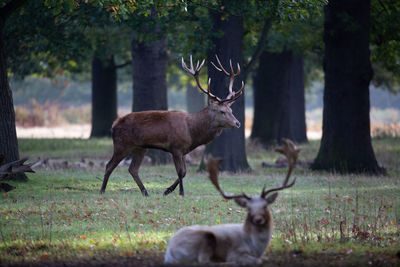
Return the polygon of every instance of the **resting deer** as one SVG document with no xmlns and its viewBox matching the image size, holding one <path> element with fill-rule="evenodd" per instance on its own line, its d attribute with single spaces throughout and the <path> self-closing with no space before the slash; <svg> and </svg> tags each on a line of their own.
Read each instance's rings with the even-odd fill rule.
<svg viewBox="0 0 400 267">
<path fill-rule="evenodd" d="M 236 264 L 248 264 L 261 262 L 260 258 L 266 249 L 270 241 L 272 232 L 273 224 L 272 218 L 268 206 L 276 200 L 278 194 L 277 191 L 292 187 L 295 183 L 295 179 L 288 185 L 288 181 L 296 162 L 300 150 L 289 140 L 283 139 L 283 145 L 275 150 L 286 156 L 288 161 L 288 171 L 285 179 L 282 185 L 278 187 L 270 189 L 266 191 L 264 186 L 260 196 L 256 196 L 250 197 L 244 193 L 237 195 L 227 195 L 220 187 L 218 181 L 218 167 L 221 159 L 208 159 L 207 166 L 210 180 L 223 197 L 228 200 L 233 199 L 241 207 L 247 208 L 248 212 L 246 220 L 243 224 L 227 224 L 211 226 L 201 226 L 197 225 L 185 227 L 179 230 L 170 240 L 164 259 L 165 263 L 169 263 L 178 264 L 194 262 L 204 263 L 213 262 L 230 262 Z"/>
<path fill-rule="evenodd" d="M 132 160 L 129 171 L 144 196 L 148 196 L 148 192 L 142 183 L 139 177 L 138 172 L 144 156 L 148 148 L 157 148 L 171 153 L 173 158 L 178 178 L 164 193 L 164 196 L 174 191 L 179 183 L 179 194 L 184 196 L 183 179 L 186 174 L 185 155 L 197 147 L 201 145 L 209 143 L 221 134 L 222 130 L 229 128 L 240 128 L 240 123 L 234 116 L 230 107 L 234 102 L 238 98 L 242 95 L 244 86 L 243 80 L 241 87 L 238 91 L 233 91 L 233 85 L 234 81 L 240 74 L 240 64 L 237 65 L 238 69 L 235 74 L 230 60 L 230 72 L 225 70 L 216 55 L 218 66 L 212 63 L 215 68 L 230 78 L 229 88 L 229 94 L 224 100 L 210 93 L 211 78 L 209 79 L 207 89 L 203 88 L 200 82 L 199 77 L 200 71 L 204 64 L 205 60 L 200 64 L 198 60 L 196 67 L 193 66 L 192 57 L 190 57 L 190 67 L 189 69 L 182 58 L 182 66 L 184 70 L 193 75 L 200 90 L 208 96 L 208 106 L 199 112 L 194 114 L 190 114 L 179 111 L 153 111 L 133 112 L 115 121 L 112 127 L 112 136 L 114 147 L 114 151 L 112 157 L 106 166 L 106 169 L 100 193 L 104 193 L 106 188 L 109 176 L 122 159 L 132 152 Z"/>
</svg>

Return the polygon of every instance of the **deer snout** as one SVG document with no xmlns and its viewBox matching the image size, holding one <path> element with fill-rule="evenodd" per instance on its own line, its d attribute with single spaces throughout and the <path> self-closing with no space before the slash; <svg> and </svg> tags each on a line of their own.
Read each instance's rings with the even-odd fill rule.
<svg viewBox="0 0 400 267">
<path fill-rule="evenodd" d="M 236 122 L 236 127 L 239 128 L 240 128 L 241 125 L 239 121 Z"/>
<path fill-rule="evenodd" d="M 265 218 L 262 216 L 254 216 L 253 221 L 253 223 L 257 225 L 261 225 L 265 224 Z"/>
</svg>

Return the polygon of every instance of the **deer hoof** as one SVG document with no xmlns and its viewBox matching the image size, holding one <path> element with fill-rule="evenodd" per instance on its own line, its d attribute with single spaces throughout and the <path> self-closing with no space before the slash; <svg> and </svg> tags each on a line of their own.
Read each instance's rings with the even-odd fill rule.
<svg viewBox="0 0 400 267">
<path fill-rule="evenodd" d="M 143 190 L 142 191 L 142 195 L 146 197 L 149 197 L 149 195 L 146 189 L 145 189 Z"/>
<path fill-rule="evenodd" d="M 104 194 L 105 192 L 106 191 L 102 189 L 101 191 L 100 189 L 100 194 Z"/>
<path fill-rule="evenodd" d="M 168 195 L 169 194 L 173 191 L 171 188 L 167 188 L 165 192 L 164 191 L 164 196 Z"/>
</svg>

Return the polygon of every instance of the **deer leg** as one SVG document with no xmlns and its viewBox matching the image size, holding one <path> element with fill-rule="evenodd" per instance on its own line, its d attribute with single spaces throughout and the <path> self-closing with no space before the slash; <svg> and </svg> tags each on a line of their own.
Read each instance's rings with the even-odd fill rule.
<svg viewBox="0 0 400 267">
<path fill-rule="evenodd" d="M 176 170 L 178 175 L 178 179 L 169 187 L 168 187 L 164 193 L 164 195 L 167 195 L 175 190 L 176 187 L 179 183 L 179 194 L 184 197 L 183 178 L 184 178 L 186 174 L 186 170 L 185 157 L 181 155 L 173 155 L 173 158 Z"/>
<path fill-rule="evenodd" d="M 149 196 L 147 191 L 140 179 L 139 176 L 138 172 L 143 159 L 145 154 L 147 150 L 145 149 L 140 148 L 133 151 L 132 152 L 132 161 L 129 168 L 129 171 L 135 181 L 140 189 L 143 196 Z"/>
<path fill-rule="evenodd" d="M 113 171 L 122 160 L 123 159 L 127 156 L 128 153 L 124 151 L 125 152 L 118 152 L 114 151 L 113 155 L 109 162 L 107 163 L 106 168 L 105 174 L 103 180 L 102 186 L 100 192 L 100 194 L 103 194 L 105 191 L 108 181 L 109 177 Z"/>
<path fill-rule="evenodd" d="M 216 246 L 216 238 L 214 234 L 212 233 L 204 233 L 203 240 L 202 238 L 201 243 L 199 247 L 198 255 L 198 259 L 197 259 L 199 263 L 209 263 L 211 260 L 211 258 L 214 253 Z"/>
<path fill-rule="evenodd" d="M 179 177 L 178 179 L 176 179 L 174 183 L 169 187 L 168 187 L 164 193 L 164 195 L 167 195 L 174 191 L 177 185 L 178 185 L 180 181 Z"/>
</svg>

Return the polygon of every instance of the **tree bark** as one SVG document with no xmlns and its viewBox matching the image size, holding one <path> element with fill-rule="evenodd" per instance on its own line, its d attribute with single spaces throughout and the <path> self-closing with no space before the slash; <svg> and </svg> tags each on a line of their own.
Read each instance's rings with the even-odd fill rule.
<svg viewBox="0 0 400 267">
<path fill-rule="evenodd" d="M 92 126 L 91 137 L 108 137 L 112 135 L 110 130 L 113 122 L 117 117 L 117 77 L 115 64 L 113 56 L 105 60 L 103 60 L 95 55 L 92 61 Z"/>
<path fill-rule="evenodd" d="M 370 0 L 338 0 L 329 2 L 325 9 L 324 33 L 325 53 L 324 61 L 325 81 L 323 120 L 323 131 L 320 148 L 317 156 L 311 167 L 314 170 L 325 170 L 343 173 L 371 173 L 375 174 L 382 173 L 383 169 L 378 166 L 371 143 L 369 110 L 370 112 L 369 85 L 373 74 L 370 61 L 369 40 L 370 18 Z"/>
<path fill-rule="evenodd" d="M 302 54 L 297 54 L 293 53 L 292 56 L 289 67 L 289 90 L 290 94 L 289 99 L 290 116 L 291 138 L 294 141 L 298 143 L 304 143 L 308 141 L 307 136 L 306 118 L 305 107 L 305 96 L 304 73 L 304 62 Z M 279 138 L 282 139 L 283 136 Z"/>
<path fill-rule="evenodd" d="M 213 23 L 213 32 L 221 32 L 224 34 L 219 38 L 213 38 L 214 47 L 210 52 L 208 58 L 208 75 L 211 79 L 211 89 L 214 94 L 225 99 L 228 94 L 228 85 L 229 79 L 223 74 L 219 72 L 211 65 L 211 61 L 215 62 L 215 55 L 217 55 L 227 70 L 231 59 L 235 67 L 237 62 L 243 67 L 242 42 L 244 33 L 243 26 L 243 21 L 242 17 L 232 15 L 222 18 L 221 13 L 212 13 L 211 16 Z M 224 158 L 220 168 L 222 170 L 234 172 L 243 171 L 248 171 L 250 167 L 247 161 L 245 145 L 245 98 L 243 92 L 243 96 L 239 97 L 231 107 L 233 111 L 234 116 L 238 119 L 242 126 L 238 129 L 228 129 L 223 131 L 221 135 L 208 145 L 206 147 L 205 154 L 210 154 L 214 156 Z M 236 80 L 233 88 L 237 91 L 240 86 L 243 76 L 241 75 Z"/>
<path fill-rule="evenodd" d="M 204 94 L 199 91 L 196 86 L 192 86 L 189 82 L 187 85 L 186 92 L 186 104 L 188 113 L 195 113 L 200 111 L 206 106 Z"/>
<path fill-rule="evenodd" d="M 270 146 L 276 144 L 280 130 L 280 124 L 284 109 L 285 102 L 284 94 L 288 87 L 283 83 L 288 80 L 287 78 L 287 67 L 289 60 L 289 56 L 288 52 L 276 53 L 263 52 L 260 57 L 259 66 L 254 75 L 253 81 L 254 95 L 254 114 L 251 139 L 259 141 L 263 146 Z"/>
<path fill-rule="evenodd" d="M 306 133 L 304 87 L 304 78 L 303 61 L 301 55 L 295 55 L 290 51 L 284 51 L 280 53 L 272 53 L 264 51 L 260 57 L 259 66 L 254 76 L 253 82 L 254 86 L 254 113 L 252 133 L 251 138 L 260 142 L 263 146 L 268 147 L 280 142 L 282 138 L 288 138 L 296 142 L 303 142 L 307 141 Z"/>
<path fill-rule="evenodd" d="M 168 110 L 166 76 L 166 71 L 168 58 L 165 43 L 165 39 L 164 37 L 159 40 L 150 42 L 139 41 L 134 38 L 132 42 L 132 56 L 133 78 L 133 105 L 132 109 L 135 113 L 137 111 L 154 110 Z M 149 149 L 147 155 L 151 157 L 154 164 L 165 164 L 171 162 L 170 154 L 163 151 L 154 149 Z"/>
<path fill-rule="evenodd" d="M 12 95 L 9 85 L 6 60 L 6 54 L 4 40 L 4 28 L 6 20 L 11 14 L 21 6 L 22 6 L 25 1 L 19 0 L 15 1 L 10 1 L 0 9 L 0 154 L 5 155 L 3 163 L 8 163 L 19 159 L 18 142 L 16 134 L 15 117 Z M 20 174 L 16 174 L 10 179 L 26 181 L 28 177 L 22 173 Z"/>
</svg>

